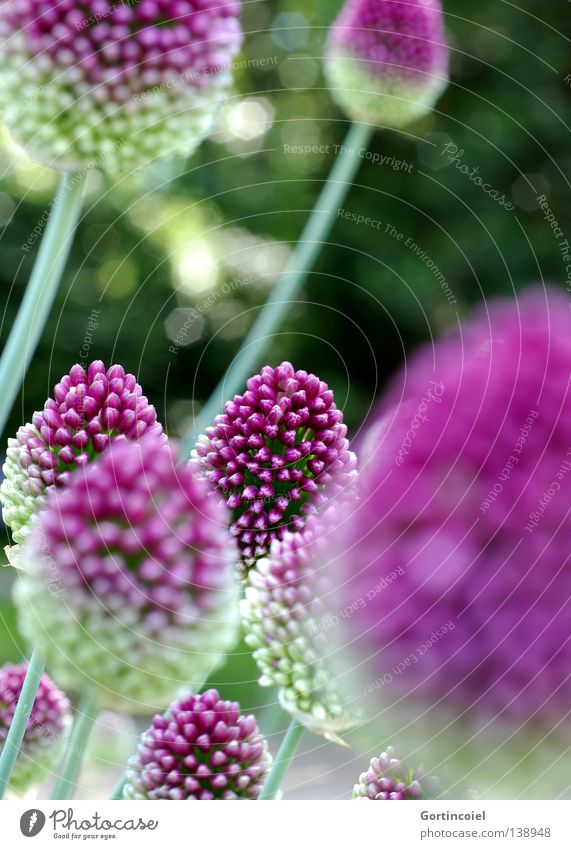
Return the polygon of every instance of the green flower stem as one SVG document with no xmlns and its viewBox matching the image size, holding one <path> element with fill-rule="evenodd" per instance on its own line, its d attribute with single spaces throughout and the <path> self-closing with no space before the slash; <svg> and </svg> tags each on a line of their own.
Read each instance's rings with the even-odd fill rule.
<svg viewBox="0 0 571 849">
<path fill-rule="evenodd" d="M 63 175 L 53 202 L 48 223 L 40 246 L 35 264 L 20 307 L 0 360 L 0 390 L 2 401 L 0 408 L 0 437 L 2 434 L 25 375 L 27 368 L 39 341 L 56 294 L 71 247 L 81 208 L 81 200 L 86 174 L 80 173 Z"/>
<path fill-rule="evenodd" d="M 297 719 L 293 718 L 271 769 L 270 774 L 265 784 L 261 794 L 258 800 L 275 800 L 284 777 L 297 750 L 304 733 L 305 728 Z"/>
<path fill-rule="evenodd" d="M 44 668 L 44 664 L 38 653 L 34 651 L 30 659 L 26 675 L 21 692 L 3 749 L 0 755 L 0 799 L 3 799 L 13 771 L 21 746 L 36 696 L 40 681 Z"/>
<path fill-rule="evenodd" d="M 239 353 L 216 388 L 191 427 L 181 440 L 181 457 L 191 452 L 198 437 L 222 409 L 224 400 L 240 391 L 259 363 L 260 358 L 307 277 L 318 256 L 341 206 L 351 186 L 362 159 L 358 152 L 367 148 L 375 128 L 363 124 L 353 123 L 350 128 L 343 145 L 345 153 L 338 155 L 328 178 L 283 274 L 276 285 L 244 342 Z"/>
<path fill-rule="evenodd" d="M 80 213 L 82 196 L 86 173 L 63 175 L 53 202 L 49 219 L 26 291 L 0 360 L 0 393 L 2 397 L 0 408 L 0 437 L 3 432 L 26 371 L 40 338 L 56 294 L 70 250 Z M 0 759 L 0 799 L 3 798 L 17 759 L 36 695 L 44 665 L 38 654 L 34 651 L 31 658 L 22 690 Z"/>
<path fill-rule="evenodd" d="M 60 772 L 55 784 L 52 796 L 52 800 L 61 800 L 73 798 L 81 768 L 81 764 L 93 725 L 97 717 L 98 712 L 91 698 L 85 696 L 79 704 L 70 737 L 66 748 L 66 752 Z"/>
</svg>

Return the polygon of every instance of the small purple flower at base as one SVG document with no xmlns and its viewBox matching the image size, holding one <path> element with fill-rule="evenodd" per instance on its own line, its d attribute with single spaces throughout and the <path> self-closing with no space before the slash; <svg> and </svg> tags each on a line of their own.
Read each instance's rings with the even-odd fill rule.
<svg viewBox="0 0 571 849">
<path fill-rule="evenodd" d="M 5 477 L 0 488 L 0 498 L 3 508 L 3 519 L 10 528 L 15 542 L 22 543 L 28 531 L 30 520 L 43 503 L 46 492 L 52 487 L 65 485 L 73 469 L 84 466 L 95 458 L 117 437 L 136 441 L 144 434 L 162 434 L 162 426 L 157 422 L 155 408 L 149 404 L 134 376 L 128 373 L 119 364 L 106 369 L 102 361 L 97 360 L 91 363 L 86 370 L 78 363 L 54 386 L 54 397 L 47 400 L 42 411 L 34 413 L 32 422 L 19 428 L 16 438 L 9 439 L 3 472 Z"/>
<path fill-rule="evenodd" d="M 71 722 L 70 705 L 64 693 L 58 689 L 49 676 L 44 673 L 41 678 L 18 758 L 10 780 L 10 788 L 20 794 L 41 783 L 56 767 L 63 753 Z M 4 745 L 22 689 L 28 668 L 28 663 L 18 665 L 6 664 L 0 670 L 0 752 Z"/>
<path fill-rule="evenodd" d="M 348 0 L 331 29 L 326 49 L 325 72 L 333 97 L 352 120 L 397 128 L 403 127 L 430 111 L 448 83 L 448 53 L 440 0 Z"/>
<path fill-rule="evenodd" d="M 199 440 L 191 461 L 193 468 L 208 478 L 212 485 L 222 493 L 233 513 L 232 533 L 238 540 L 245 571 L 267 553 L 273 539 L 282 539 L 286 531 L 299 531 L 304 527 L 307 517 L 320 507 L 346 492 L 356 479 L 356 459 L 350 449 L 342 413 L 335 404 L 333 391 L 315 375 L 294 368 L 290 363 L 285 362 L 275 368 L 268 366 L 248 381 L 245 393 L 226 403 L 224 412 Z"/>
<path fill-rule="evenodd" d="M 42 162 L 65 172 L 98 166 L 112 173 L 136 169 L 155 159 L 189 155 L 209 132 L 217 111 L 232 82 L 232 63 L 243 39 L 238 17 L 242 5 L 236 0 L 133 0 L 129 2 L 108 2 L 104 0 L 3 0 L 0 4 L 0 105 L 4 120 L 16 141 Z"/>
<path fill-rule="evenodd" d="M 238 608 L 235 566 L 238 552 L 228 530 L 228 512 L 222 500 L 212 494 L 206 481 L 195 479 L 187 465 L 178 467 L 176 446 L 150 434 L 139 441 L 115 440 L 97 461 L 75 471 L 64 488 L 52 488 L 20 552 L 20 570 L 15 592 L 21 630 L 32 645 L 40 647 L 48 667 L 67 688 L 88 693 L 100 708 L 140 715 L 165 706 L 184 684 L 199 689 L 237 639 Z"/>
<path fill-rule="evenodd" d="M 223 701 L 216 690 L 212 689 L 200 695 L 187 695 L 174 702 L 167 712 L 155 716 L 150 727 L 141 737 L 137 753 L 129 761 L 123 798 L 133 800 L 257 800 L 270 769 L 271 761 L 266 742 L 259 731 L 254 716 L 242 716 L 238 702 Z"/>
<path fill-rule="evenodd" d="M 417 800 L 430 798 L 430 794 L 434 792 L 438 783 L 435 778 L 427 777 L 424 769 L 409 770 L 396 756 L 394 747 L 388 747 L 387 751 L 382 753 L 379 757 L 372 758 L 367 772 L 362 773 L 357 784 L 353 787 L 353 800 Z"/>
</svg>

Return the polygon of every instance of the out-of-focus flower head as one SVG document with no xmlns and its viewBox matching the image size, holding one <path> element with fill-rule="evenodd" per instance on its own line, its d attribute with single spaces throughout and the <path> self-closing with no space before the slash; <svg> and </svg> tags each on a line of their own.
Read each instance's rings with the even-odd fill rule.
<svg viewBox="0 0 571 849">
<path fill-rule="evenodd" d="M 421 117 L 432 109 L 448 82 L 448 52 L 440 0 L 348 0 L 331 28 L 326 49 L 325 72 L 333 97 L 350 118 L 356 121 L 400 128 Z"/>
<path fill-rule="evenodd" d="M 233 512 L 232 532 L 238 539 L 244 567 L 248 568 L 268 552 L 272 539 L 282 539 L 286 531 L 302 530 L 309 515 L 331 500 L 344 495 L 356 478 L 356 458 L 350 450 L 342 413 L 335 404 L 333 391 L 316 376 L 285 362 L 275 368 L 268 366 L 248 380 L 246 392 L 226 403 L 224 412 L 199 440 L 190 463 L 222 493 Z"/>
<path fill-rule="evenodd" d="M 372 758 L 368 770 L 361 774 L 358 782 L 353 789 L 353 800 L 418 800 L 427 798 L 430 791 L 433 791 L 437 783 L 435 779 L 427 777 L 425 771 L 421 768 L 410 770 L 397 757 L 394 747 L 388 747 L 387 751 L 382 753 L 379 757 Z"/>
<path fill-rule="evenodd" d="M 174 702 L 166 713 L 155 716 L 150 727 L 141 737 L 137 752 L 129 761 L 124 799 L 152 800 L 257 800 L 271 765 L 271 760 L 266 743 L 259 731 L 254 716 L 242 715 L 239 703 L 222 700 L 216 690 L 212 689 L 202 694 L 185 696 Z"/>
<path fill-rule="evenodd" d="M 90 693 L 99 707 L 129 713 L 146 713 L 151 708 L 165 705 L 185 683 L 198 689 L 235 641 L 238 609 L 234 573 L 237 551 L 227 528 L 227 509 L 221 500 L 213 496 L 206 481 L 196 480 L 187 466 L 178 469 L 176 447 L 152 435 L 137 442 L 114 441 L 97 461 L 73 472 L 65 488 L 52 488 L 20 553 L 21 566 L 16 591 L 22 631 L 33 646 L 40 646 L 48 667 L 66 687 Z"/>
<path fill-rule="evenodd" d="M 32 516 L 43 505 L 46 491 L 53 486 L 65 486 L 74 468 L 83 467 L 95 458 L 117 437 L 136 440 L 144 434 L 162 434 L 162 426 L 157 422 L 155 408 L 149 404 L 134 376 L 127 373 L 119 364 L 106 369 L 102 361 L 94 361 L 85 369 L 77 363 L 54 387 L 54 397 L 46 400 L 43 411 L 34 413 L 32 422 L 20 427 L 15 438 L 9 438 L 3 473 L 5 477 L 0 488 L 0 498 L 3 508 L 3 520 L 10 527 L 14 541 L 20 544 L 25 539 Z"/>
<path fill-rule="evenodd" d="M 32 156 L 59 170 L 76 170 L 88 167 L 100 167 L 111 172 L 139 167 L 154 159 L 191 154 L 207 133 L 230 84 L 233 58 L 241 46 L 242 33 L 238 19 L 241 6 L 240 0 L 125 0 L 113 4 L 105 0 L 4 0 L 0 4 L 0 110 L 15 140 L 25 147 Z"/>
<path fill-rule="evenodd" d="M 490 302 L 454 332 L 414 355 L 396 378 L 382 402 L 379 419 L 371 428 L 361 449 L 360 506 L 344 546 L 347 553 L 345 605 L 361 598 L 368 600 L 360 615 L 349 622 L 361 659 L 368 658 L 366 693 L 385 699 L 400 695 L 407 705 L 417 700 L 456 711 L 470 711 L 474 719 L 490 716 L 517 722 L 533 719 L 554 722 L 567 715 L 571 697 L 569 623 L 571 613 L 569 543 L 571 529 L 571 311 L 565 294 L 537 287 L 517 299 Z"/>
<path fill-rule="evenodd" d="M 325 518 L 311 517 L 302 532 L 286 533 L 283 539 L 274 541 L 266 558 L 261 559 L 249 574 L 245 598 L 240 604 L 247 644 L 254 649 L 253 656 L 262 674 L 259 682 L 261 686 L 278 688 L 280 702 L 283 708 L 312 731 L 336 742 L 342 742 L 338 735 L 356 724 L 357 718 L 349 704 L 347 676 L 341 675 L 343 645 L 336 645 L 337 630 L 340 620 L 339 609 L 335 604 L 335 576 L 334 557 L 326 544 L 337 515 L 336 508 L 330 508 Z"/>
<path fill-rule="evenodd" d="M 20 794 L 41 783 L 56 767 L 64 752 L 71 720 L 69 701 L 65 695 L 54 683 L 46 673 L 41 676 L 38 689 L 26 728 L 20 752 L 10 779 L 10 787 L 16 792 Z M 19 665 L 7 664 L 0 668 L 0 751 L 4 746 L 25 679 L 28 667 L 27 662 Z"/>
</svg>

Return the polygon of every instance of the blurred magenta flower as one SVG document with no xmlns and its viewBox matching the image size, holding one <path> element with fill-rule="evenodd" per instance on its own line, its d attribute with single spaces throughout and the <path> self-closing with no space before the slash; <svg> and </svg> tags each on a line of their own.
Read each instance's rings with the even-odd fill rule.
<svg viewBox="0 0 571 849">
<path fill-rule="evenodd" d="M 124 798 L 140 800 L 257 800 L 272 762 L 266 744 L 259 731 L 254 716 L 241 715 L 239 703 L 222 700 L 214 688 L 200 695 L 187 695 L 174 702 L 167 712 L 155 716 L 150 727 L 141 737 L 137 753 L 129 762 Z"/>
<path fill-rule="evenodd" d="M 372 758 L 367 772 L 362 773 L 357 784 L 353 787 L 353 800 L 419 800 L 427 797 L 427 793 L 434 790 L 437 782 L 434 778 L 427 778 L 423 769 L 409 770 L 397 757 L 394 747 L 388 747 L 387 751 L 382 753 L 379 757 Z"/>
<path fill-rule="evenodd" d="M 191 154 L 210 129 L 215 113 L 232 80 L 232 62 L 241 45 L 242 34 L 238 19 L 241 7 L 239 0 L 145 0 L 111 3 L 106 0 L 58 0 L 57 4 L 40 0 L 6 0 L 0 3 L 0 108 L 13 136 L 34 158 L 64 171 L 96 166 L 111 171 L 134 169 L 154 159 Z"/>
<path fill-rule="evenodd" d="M 22 793 L 39 784 L 52 773 L 62 757 L 71 722 L 69 699 L 58 688 L 45 672 L 41 678 L 25 733 L 20 753 L 10 780 L 10 787 L 18 793 Z M 0 752 L 3 747 L 23 685 L 28 667 L 27 662 L 19 665 L 7 664 L 0 668 Z"/>
<path fill-rule="evenodd" d="M 248 380 L 245 393 L 226 403 L 224 412 L 199 440 L 193 455 L 192 466 L 207 477 L 226 499 L 233 512 L 232 533 L 238 539 L 244 568 L 251 567 L 258 558 L 266 554 L 273 539 L 282 539 L 287 530 L 301 531 L 308 516 L 324 504 L 342 495 L 354 483 L 356 460 L 349 447 L 342 413 L 335 404 L 333 391 L 315 375 L 294 368 L 288 361 L 274 368 L 267 366 Z"/>
<path fill-rule="evenodd" d="M 115 441 L 96 462 L 74 471 L 64 488 L 52 488 L 21 551 L 16 596 L 23 634 L 43 653 L 47 666 L 67 688 L 89 693 L 100 708 L 141 714 L 168 702 L 185 682 L 198 689 L 235 641 L 238 611 L 234 575 L 237 552 L 227 529 L 228 517 L 224 503 L 212 494 L 206 482 L 195 479 L 188 467 L 178 468 L 175 447 L 152 435 L 137 442 Z"/>
<path fill-rule="evenodd" d="M 432 109 L 448 82 L 448 52 L 440 0 L 348 0 L 330 31 L 325 53 L 325 72 L 333 97 L 349 117 L 356 121 L 400 128 L 421 117 Z"/>
<path fill-rule="evenodd" d="M 362 448 L 361 508 L 344 547 L 347 564 L 345 603 L 360 604 L 359 615 L 347 620 L 364 660 L 368 658 L 366 693 L 382 692 L 384 703 L 396 694 L 452 708 L 519 720 L 535 717 L 551 721 L 567 716 L 571 697 L 569 619 L 571 614 L 569 544 L 571 533 L 571 316 L 568 295 L 534 287 L 516 300 L 489 302 L 458 330 L 414 355 L 393 381 Z"/>
<path fill-rule="evenodd" d="M 296 533 L 287 532 L 281 540 L 273 540 L 268 556 L 260 560 L 248 574 L 245 598 L 240 604 L 247 645 L 254 649 L 253 656 L 262 674 L 259 683 L 265 687 L 278 687 L 281 706 L 310 730 L 336 742 L 341 742 L 338 735 L 356 724 L 357 718 L 348 706 L 347 679 L 342 677 L 343 663 L 340 659 L 343 647 L 335 644 L 336 626 L 339 622 L 332 575 L 335 571 L 328 561 L 326 542 L 336 518 L 337 509 L 331 508 L 323 521 L 311 516 L 304 530 Z"/>
<path fill-rule="evenodd" d="M 96 457 L 116 438 L 135 440 L 146 434 L 162 434 L 162 426 L 157 422 L 155 408 L 149 404 L 134 376 L 125 372 L 122 366 L 115 365 L 106 370 L 102 361 L 93 361 L 86 370 L 76 363 L 54 388 L 54 397 L 47 400 L 42 411 L 34 413 L 32 422 L 20 427 L 15 438 L 9 439 L 3 471 L 5 475 L 0 491 L 4 522 L 10 527 L 14 541 L 20 544 L 25 539 L 31 518 L 44 501 L 46 491 L 54 485 L 63 486 L 68 482 L 73 469 L 84 466 Z"/>
</svg>

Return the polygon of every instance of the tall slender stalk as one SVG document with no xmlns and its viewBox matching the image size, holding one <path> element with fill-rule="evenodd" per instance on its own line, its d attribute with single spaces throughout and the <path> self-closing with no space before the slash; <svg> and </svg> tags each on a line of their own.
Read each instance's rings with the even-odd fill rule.
<svg viewBox="0 0 571 849">
<path fill-rule="evenodd" d="M 254 371 L 273 334 L 279 326 L 320 253 L 324 241 L 351 186 L 362 159 L 359 152 L 367 148 L 374 129 L 366 125 L 354 123 L 350 128 L 343 145 L 344 152 L 339 154 L 283 274 L 273 290 L 241 348 L 239 353 L 201 411 L 195 422 L 181 440 L 181 457 L 191 451 L 198 437 L 222 409 L 224 401 L 239 392 Z"/>
<path fill-rule="evenodd" d="M 0 755 L 0 800 L 3 799 L 21 747 L 28 721 L 30 717 L 44 667 L 43 661 L 35 650 L 30 659 L 27 672 L 20 695 L 4 746 Z"/>
<path fill-rule="evenodd" d="M 62 176 L 51 210 L 50 215 L 30 279 L 16 318 L 0 359 L 0 392 L 2 400 L 0 407 L 0 437 L 3 432 L 31 359 L 36 349 L 60 283 L 76 229 L 81 207 L 81 200 L 86 174 L 82 172 L 74 174 L 70 173 Z"/>
<path fill-rule="evenodd" d="M 55 783 L 51 799 L 58 800 L 69 799 L 73 798 L 81 768 L 81 764 L 87 743 L 98 712 L 91 698 L 85 696 L 79 704 L 62 766 L 58 777 Z"/>
<path fill-rule="evenodd" d="M 30 361 L 35 351 L 57 292 L 75 233 L 81 208 L 81 199 L 87 173 L 70 173 L 62 176 L 51 209 L 50 215 L 26 291 L 0 359 L 0 393 L 2 400 L 0 407 L 0 433 L 1 437 Z M 31 658 L 21 694 L 0 759 L 0 800 L 4 795 L 18 755 L 44 667 L 39 655 L 34 651 Z"/>
<path fill-rule="evenodd" d="M 284 777 L 295 755 L 304 733 L 305 728 L 297 719 L 293 718 L 287 731 L 279 750 L 261 794 L 258 800 L 275 800 L 281 786 Z"/>
<path fill-rule="evenodd" d="M 362 158 L 362 151 L 368 147 L 374 128 L 354 122 L 350 127 L 343 145 L 343 153 L 339 154 L 291 256 L 286 268 L 241 347 L 240 352 L 181 441 L 181 458 L 190 452 L 200 434 L 214 419 L 223 406 L 224 399 L 230 398 L 240 390 L 257 365 L 273 334 L 277 330 L 312 268 L 320 252 L 340 208 L 351 187 Z M 296 752 L 304 732 L 304 727 L 296 719 L 292 719 L 269 776 L 260 796 L 260 800 L 274 800 L 284 777 Z"/>
</svg>

